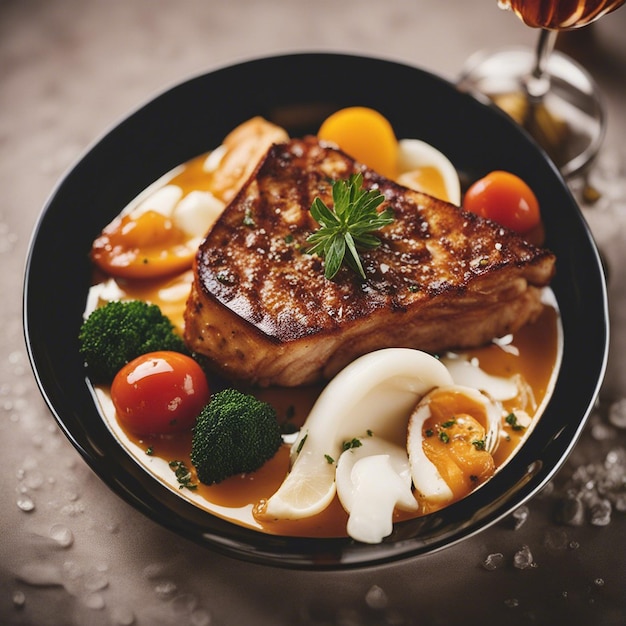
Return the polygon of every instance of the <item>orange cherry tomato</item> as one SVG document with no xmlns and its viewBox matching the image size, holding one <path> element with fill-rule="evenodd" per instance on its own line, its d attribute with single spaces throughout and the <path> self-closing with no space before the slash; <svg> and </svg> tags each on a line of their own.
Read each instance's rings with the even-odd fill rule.
<svg viewBox="0 0 626 626">
<path fill-rule="evenodd" d="M 354 106 L 339 110 L 329 116 L 321 125 L 318 132 L 319 139 L 335 143 L 345 152 L 355 159 L 385 176 L 392 178 L 396 176 L 398 144 L 391 124 L 381 113 L 368 107 Z"/>
<path fill-rule="evenodd" d="M 130 431 L 138 435 L 174 433 L 190 429 L 195 423 L 196 418 L 210 397 L 210 390 L 204 372 L 195 360 L 181 353 L 166 351 L 146 353 L 128 363 L 118 373 L 111 384 L 111 396 L 119 421 Z"/>
<path fill-rule="evenodd" d="M 528 185 L 519 177 L 511 173 L 503 171 L 493 171 L 470 186 L 464 197 L 463 205 L 464 209 L 490 219 L 506 227 L 519 233 L 525 234 L 537 227 L 540 222 L 539 204 L 535 195 Z"/>
</svg>

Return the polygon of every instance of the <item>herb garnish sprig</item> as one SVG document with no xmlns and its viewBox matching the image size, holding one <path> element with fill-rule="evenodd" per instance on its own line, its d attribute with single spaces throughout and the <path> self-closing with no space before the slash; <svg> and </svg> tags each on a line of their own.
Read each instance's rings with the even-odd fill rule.
<svg viewBox="0 0 626 626">
<path fill-rule="evenodd" d="M 373 249 L 380 245 L 380 240 L 371 233 L 393 222 L 394 218 L 393 213 L 389 207 L 379 213 L 378 208 L 385 198 L 378 189 L 363 189 L 363 174 L 351 174 L 348 180 L 342 179 L 334 182 L 332 187 L 333 209 L 329 208 L 318 196 L 313 202 L 310 211 L 312 216 L 320 225 L 319 229 L 307 238 L 307 242 L 313 245 L 306 252 L 321 255 L 325 260 L 325 277 L 331 280 L 335 277 L 344 261 L 365 280 L 365 273 L 359 257 L 358 249 Z"/>
</svg>

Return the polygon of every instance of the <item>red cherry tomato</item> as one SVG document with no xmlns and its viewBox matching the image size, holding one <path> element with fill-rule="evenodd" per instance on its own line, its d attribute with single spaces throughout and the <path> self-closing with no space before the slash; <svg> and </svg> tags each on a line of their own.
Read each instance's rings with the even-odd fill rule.
<svg viewBox="0 0 626 626">
<path fill-rule="evenodd" d="M 205 375 L 198 363 L 188 356 L 175 352 L 161 351 L 145 354 L 131 361 L 118 372 L 111 385 L 111 397 L 119 420 L 130 431 L 139 435 L 171 433 L 189 429 L 195 424 L 196 418 L 205 404 L 209 401 L 210 391 Z"/>
<path fill-rule="evenodd" d="M 523 234 L 537 227 L 540 222 L 539 204 L 535 195 L 528 185 L 516 175 L 503 171 L 493 171 L 483 178 L 475 182 L 467 191 L 464 197 L 463 208 L 469 211 L 490 219 L 510 229 Z"/>
</svg>

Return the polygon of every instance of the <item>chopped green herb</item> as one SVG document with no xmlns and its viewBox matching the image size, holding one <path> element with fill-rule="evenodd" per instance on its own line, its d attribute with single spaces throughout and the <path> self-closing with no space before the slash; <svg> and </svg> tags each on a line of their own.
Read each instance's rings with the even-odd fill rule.
<svg viewBox="0 0 626 626">
<path fill-rule="evenodd" d="M 149 446 L 145 451 L 146 455 L 152 456 L 154 453 L 154 451 L 153 446 Z"/>
<path fill-rule="evenodd" d="M 342 450 L 345 451 L 362 446 L 362 442 L 357 438 L 353 438 L 353 439 L 349 441 L 345 441 L 342 445 Z"/>
<path fill-rule="evenodd" d="M 324 455 L 326 459 L 329 464 L 333 464 L 334 462 L 334 458 L 327 454 Z"/>
<path fill-rule="evenodd" d="M 179 484 L 179 489 L 186 488 L 192 490 L 197 490 L 197 485 L 192 480 L 192 476 L 184 461 L 174 460 L 169 462 L 169 466 L 175 473 L 176 478 Z"/>
<path fill-rule="evenodd" d="M 439 439 L 444 443 L 449 443 L 450 439 L 449 435 L 446 433 L 442 431 L 439 434 Z"/>
<path fill-rule="evenodd" d="M 428 437 L 432 437 L 434 435 L 434 431 L 431 429 L 427 429 L 425 432 L 425 436 Z"/>
<path fill-rule="evenodd" d="M 300 441 L 298 445 L 296 450 L 296 454 L 299 454 L 301 451 L 306 440 L 308 436 L 308 434 L 305 434 Z"/>
<path fill-rule="evenodd" d="M 485 450 L 486 448 L 486 444 L 484 439 L 480 439 L 482 440 L 475 440 L 471 442 L 477 450 Z"/>
<path fill-rule="evenodd" d="M 512 430 L 517 431 L 523 430 L 525 427 L 518 423 L 517 416 L 512 412 L 506 416 L 505 420 L 508 425 L 511 426 Z"/>
<path fill-rule="evenodd" d="M 449 428 L 455 425 L 456 424 L 456 420 L 454 417 L 449 420 L 445 422 L 444 422 L 440 425 L 444 428 Z"/>
</svg>

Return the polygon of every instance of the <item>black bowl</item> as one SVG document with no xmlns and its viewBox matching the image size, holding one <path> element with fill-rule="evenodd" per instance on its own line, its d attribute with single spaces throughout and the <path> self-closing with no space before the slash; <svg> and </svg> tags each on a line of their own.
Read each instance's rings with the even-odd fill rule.
<svg viewBox="0 0 626 626">
<path fill-rule="evenodd" d="M 580 211 L 555 167 L 527 135 L 496 108 L 459 91 L 450 83 L 420 69 L 385 60 L 338 54 L 296 54 L 249 61 L 193 78 L 166 91 L 125 119 L 92 147 L 59 184 L 44 209 L 33 236 L 25 275 L 24 326 L 30 359 L 42 394 L 63 431 L 94 471 L 114 491 L 146 515 L 181 535 L 233 556 L 255 562 L 295 568 L 326 569 L 373 565 L 428 553 L 451 545 L 495 523 L 537 492 L 553 476 L 575 444 L 598 393 L 606 364 L 608 337 L 606 289 L 598 253 Z M 88 256 L 93 237 L 140 191 L 175 166 L 218 145 L 229 130 L 257 114 L 286 127 L 293 136 L 316 131 L 323 118 L 332 111 L 352 104 L 374 107 L 389 119 L 399 137 L 421 138 L 439 148 L 469 180 L 495 169 L 509 170 L 523 177 L 537 193 L 545 222 L 547 244 L 557 255 L 557 272 L 553 285 L 561 311 L 564 336 L 563 361 L 554 392 L 545 413 L 518 453 L 498 474 L 472 495 L 436 514 L 397 524 L 393 534 L 379 545 L 360 544 L 348 539 L 302 539 L 267 535 L 226 522 L 195 507 L 150 476 L 124 451 L 98 414 L 79 353 L 77 337 L 92 272 Z"/>
</svg>

